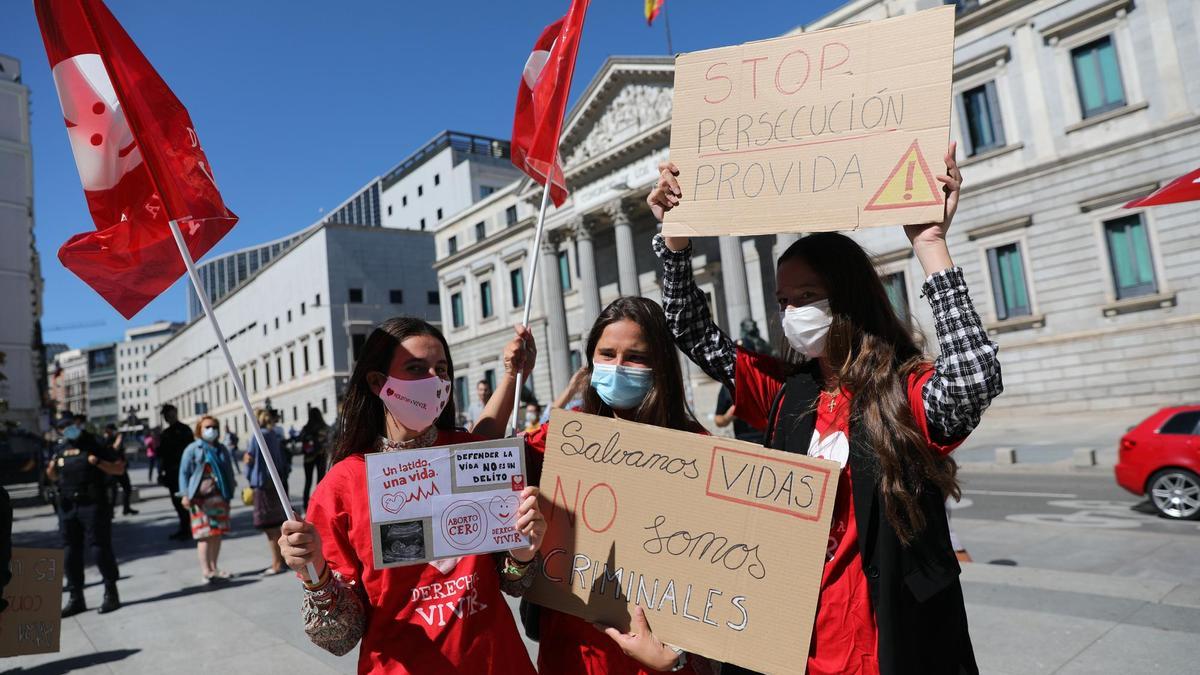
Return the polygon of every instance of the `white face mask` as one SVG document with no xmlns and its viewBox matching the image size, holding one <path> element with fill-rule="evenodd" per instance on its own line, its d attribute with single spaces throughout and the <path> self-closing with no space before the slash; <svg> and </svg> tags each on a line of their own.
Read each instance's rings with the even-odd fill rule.
<svg viewBox="0 0 1200 675">
<path fill-rule="evenodd" d="M 213 442 L 217 440 L 218 434 L 218 429 L 209 427 L 203 429 L 201 435 L 204 441 Z"/>
<path fill-rule="evenodd" d="M 816 359 L 824 354 L 826 340 L 832 319 L 828 300 L 822 300 L 800 307 L 790 307 L 780 313 L 781 322 L 785 336 L 791 347 L 809 359 Z"/>
<path fill-rule="evenodd" d="M 403 380 L 389 376 L 379 393 L 388 411 L 400 425 L 411 431 L 424 431 L 435 422 L 448 402 L 451 383 L 436 376 L 432 376 L 421 380 Z"/>
<path fill-rule="evenodd" d="M 538 417 L 535 413 L 531 412 L 526 412 L 525 416 L 525 420 L 527 425 L 532 425 L 538 421 Z"/>
</svg>

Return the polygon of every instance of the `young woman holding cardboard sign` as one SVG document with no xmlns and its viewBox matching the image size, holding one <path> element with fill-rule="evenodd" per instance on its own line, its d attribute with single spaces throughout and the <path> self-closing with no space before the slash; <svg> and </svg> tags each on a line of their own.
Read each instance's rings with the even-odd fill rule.
<svg viewBox="0 0 1200 675">
<path fill-rule="evenodd" d="M 620 297 L 602 311 L 589 332 L 586 348 L 587 364 L 571 379 L 583 381 L 581 412 L 684 431 L 707 433 L 688 408 L 679 363 L 663 309 L 651 300 L 639 297 Z M 641 606 L 634 608 L 629 634 L 606 627 L 607 637 L 583 619 L 541 607 L 529 614 L 527 605 L 523 609 L 527 627 L 540 641 L 538 662 L 539 672 L 620 675 L 647 675 L 652 672 L 684 670 L 704 672 L 707 661 L 660 642 L 651 632 Z M 539 483 L 549 424 L 544 424 L 536 431 L 526 435 L 531 481 Z"/>
<path fill-rule="evenodd" d="M 947 495 L 959 495 L 955 463 L 949 455 L 977 425 L 984 410 L 1003 388 L 996 351 L 971 303 L 961 269 L 953 266 L 945 238 L 958 204 L 961 180 L 952 143 L 945 158 L 946 174 L 937 177 L 946 196 L 944 223 L 904 227 L 927 276 L 922 295 L 931 303 L 941 354 L 932 365 L 920 354 L 908 326 L 897 318 L 869 256 L 850 237 L 832 232 L 805 235 L 786 250 L 777 263 L 778 311 L 795 359 L 784 361 L 740 349 L 714 324 L 703 296 L 693 281 L 689 239 L 656 237 L 653 247 L 664 265 L 663 304 L 677 345 L 709 375 L 733 388 L 738 417 L 767 432 L 767 446 L 836 460 L 843 464 L 808 662 L 807 673 L 978 673 L 969 637 L 957 562 L 951 545 L 943 503 Z M 658 219 L 682 200 L 675 166 L 667 162 L 647 201 Z M 723 672 L 747 672 L 732 666 Z"/>
<path fill-rule="evenodd" d="M 531 546 L 500 555 L 476 555 L 415 565 L 375 569 L 364 453 L 428 447 L 483 440 L 477 436 L 455 429 L 455 406 L 449 393 L 454 374 L 448 347 L 440 331 L 421 319 L 395 318 L 384 322 L 368 337 L 347 388 L 339 426 L 342 430 L 329 472 L 314 493 L 304 522 L 286 521 L 279 544 L 288 566 L 304 577 L 309 562 L 321 571 L 317 580 L 306 579 L 303 612 L 306 633 L 315 644 L 337 655 L 345 654 L 361 641 L 359 673 L 494 673 L 531 675 L 535 672 L 500 590 L 520 595 L 532 582 L 533 562 L 546 526 L 538 509 L 536 487 L 522 491 L 516 528 L 530 538 Z M 508 419 L 518 370 L 530 371 L 535 358 L 531 333 L 521 328 L 504 353 L 504 383 L 485 414 L 496 420 Z"/>
</svg>

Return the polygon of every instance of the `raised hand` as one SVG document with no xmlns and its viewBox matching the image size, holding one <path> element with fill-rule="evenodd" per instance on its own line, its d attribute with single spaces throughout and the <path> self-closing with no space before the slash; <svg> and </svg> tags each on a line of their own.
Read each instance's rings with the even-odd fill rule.
<svg viewBox="0 0 1200 675">
<path fill-rule="evenodd" d="M 520 533 L 528 537 L 530 541 L 529 546 L 511 550 L 510 554 L 516 561 L 525 562 L 533 559 L 540 547 L 546 530 L 546 522 L 540 511 L 538 503 L 539 489 L 533 486 L 527 486 L 520 495 L 521 503 L 518 509 L 516 528 Z"/>
</svg>

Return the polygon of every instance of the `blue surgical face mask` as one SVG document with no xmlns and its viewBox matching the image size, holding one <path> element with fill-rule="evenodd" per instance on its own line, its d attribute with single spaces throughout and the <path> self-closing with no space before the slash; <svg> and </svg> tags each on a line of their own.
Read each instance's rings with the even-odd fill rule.
<svg viewBox="0 0 1200 675">
<path fill-rule="evenodd" d="M 638 368 L 605 364 L 594 364 L 591 380 L 591 385 L 603 401 L 611 408 L 619 410 L 627 410 L 639 406 L 654 384 L 653 370 L 649 368 Z"/>
<path fill-rule="evenodd" d="M 80 436 L 82 432 L 79 426 L 72 425 L 63 430 L 63 436 L 69 441 L 76 441 Z"/>
</svg>

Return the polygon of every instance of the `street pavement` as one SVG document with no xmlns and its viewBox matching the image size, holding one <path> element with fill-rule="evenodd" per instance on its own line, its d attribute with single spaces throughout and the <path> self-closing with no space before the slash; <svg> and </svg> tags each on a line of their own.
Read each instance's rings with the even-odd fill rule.
<svg viewBox="0 0 1200 675">
<path fill-rule="evenodd" d="M 1043 472 L 963 471 L 964 498 L 953 511 L 952 524 L 977 563 L 964 565 L 963 583 L 972 635 L 982 672 L 1002 674 L 1194 672 L 1200 616 L 1200 523 L 1167 521 L 1134 508 L 1140 500 L 1116 487 L 1108 470 L 1066 472 L 1047 466 Z M 84 673 L 355 673 L 356 655 L 336 658 L 312 646 L 302 632 L 298 611 L 301 591 L 293 575 L 264 577 L 259 572 L 270 564 L 264 537 L 250 526 L 250 508 L 235 506 L 235 533 L 223 544 L 220 565 L 237 576 L 228 585 L 213 586 L 202 583 L 193 545 L 166 541 L 176 522 L 163 488 L 144 484 L 144 468 L 131 474 L 146 499 L 138 503 L 139 516 L 117 518 L 114 533 L 122 577 L 120 588 L 125 607 L 104 617 L 94 613 L 103 593 L 94 566 L 88 566 L 88 612 L 63 621 L 61 653 L 0 660 L 0 672 L 21 674 Z M 12 491 L 17 505 L 13 539 L 17 546 L 58 546 L 54 517 L 49 507 L 37 504 L 27 488 Z"/>
</svg>

